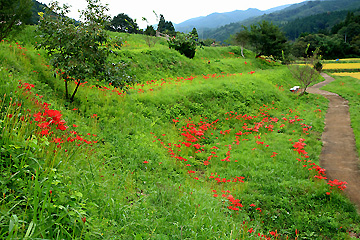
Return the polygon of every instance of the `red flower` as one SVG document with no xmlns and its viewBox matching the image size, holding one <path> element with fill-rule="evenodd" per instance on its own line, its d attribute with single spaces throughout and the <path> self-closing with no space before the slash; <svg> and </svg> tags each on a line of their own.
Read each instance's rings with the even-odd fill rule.
<svg viewBox="0 0 360 240">
<path fill-rule="evenodd" d="M 58 144 L 63 143 L 62 139 L 60 138 L 53 138 L 53 139 L 55 143 L 60 143 Z"/>
<path fill-rule="evenodd" d="M 84 224 L 86 221 L 86 217 L 83 217 L 81 218 Z"/>
<path fill-rule="evenodd" d="M 146 160 L 144 161 L 142 162 L 144 163 L 150 163 Z"/>
</svg>

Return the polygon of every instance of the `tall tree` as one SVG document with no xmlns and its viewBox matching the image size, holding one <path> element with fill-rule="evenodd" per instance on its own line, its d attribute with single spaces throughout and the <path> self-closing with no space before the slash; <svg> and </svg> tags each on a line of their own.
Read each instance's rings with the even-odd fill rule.
<svg viewBox="0 0 360 240">
<path fill-rule="evenodd" d="M 175 27 L 174 27 L 172 22 L 170 21 L 166 21 L 163 15 L 161 13 L 160 15 L 160 19 L 158 25 L 157 31 L 161 32 L 162 33 L 174 36 L 176 34 L 175 31 Z"/>
<path fill-rule="evenodd" d="M 284 33 L 280 29 L 279 27 L 273 24 L 266 21 L 264 21 L 256 25 L 251 25 L 249 29 L 245 27 L 245 31 L 248 31 L 249 41 L 250 45 L 254 47 L 258 55 L 263 55 L 272 56 L 279 59 L 282 55 L 282 51 L 287 49 L 287 40 Z"/>
<path fill-rule="evenodd" d="M 133 33 L 137 33 L 139 32 L 138 28 L 139 30 L 138 24 L 131 18 L 126 14 L 122 13 L 119 14 L 113 18 L 110 24 L 110 29 L 111 31 L 122 32 Z"/>
<path fill-rule="evenodd" d="M 160 14 L 160 19 L 158 25 L 157 31 L 162 32 L 160 33 L 165 33 L 166 27 L 166 22 L 164 17 L 163 14 Z"/>
<path fill-rule="evenodd" d="M 249 42 L 249 32 L 247 31 L 240 31 L 240 32 L 236 34 L 235 39 L 236 43 L 240 45 L 241 49 L 241 54 L 244 59 L 245 57 L 243 51 L 243 50 L 245 47 Z"/>
<path fill-rule="evenodd" d="M 13 31 L 20 29 L 31 17 L 31 8 L 33 4 L 32 0 L 0 0 L 0 41 L 9 35 Z"/>
</svg>

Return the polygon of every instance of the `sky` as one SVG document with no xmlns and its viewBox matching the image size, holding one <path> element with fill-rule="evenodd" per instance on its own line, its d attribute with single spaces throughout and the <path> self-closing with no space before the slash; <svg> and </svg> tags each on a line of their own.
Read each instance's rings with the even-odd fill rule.
<svg viewBox="0 0 360 240">
<path fill-rule="evenodd" d="M 133 19 L 135 19 L 140 28 L 146 28 L 147 25 L 157 24 L 158 22 L 154 13 L 154 10 L 157 15 L 163 14 L 166 21 L 170 21 L 174 24 L 178 24 L 189 19 L 202 16 L 205 16 L 215 12 L 221 13 L 224 12 L 229 12 L 237 10 L 246 10 L 249 8 L 256 8 L 260 10 L 264 10 L 288 4 L 293 4 L 302 2 L 306 0 L 224 0 L 219 1 L 209 0 L 180 0 L 176 1 L 162 0 L 129 0 L 125 1 L 117 0 L 100 0 L 103 5 L 107 4 L 110 10 L 107 14 L 113 17 L 120 13 L 124 13 Z M 61 5 L 66 4 L 71 5 L 69 17 L 79 20 L 79 16 L 78 9 L 82 10 L 86 8 L 86 0 L 57 0 Z M 48 5 L 52 0 L 37 0 Z M 144 18 L 148 19 L 148 23 L 142 20 Z"/>
</svg>

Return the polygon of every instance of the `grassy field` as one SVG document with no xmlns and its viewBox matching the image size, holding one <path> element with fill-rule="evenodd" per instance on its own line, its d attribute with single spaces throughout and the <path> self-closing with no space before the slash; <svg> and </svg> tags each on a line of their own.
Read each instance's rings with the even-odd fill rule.
<svg viewBox="0 0 360 240">
<path fill-rule="evenodd" d="M 198 50 L 194 59 L 190 60 L 170 49 L 162 39 L 150 48 L 144 36 L 119 34 L 124 43 L 114 60 L 124 62 L 129 75 L 136 76 L 138 83 L 125 92 L 91 78 L 81 86 L 73 104 L 67 104 L 63 97 L 63 85 L 54 75 L 43 52 L 35 51 L 31 45 L 32 33 L 30 28 L 18 40 L 0 43 L 1 127 L 1 161 L 0 236 L 5 239 L 351 239 L 351 234 L 360 232 L 360 218 L 355 208 L 341 191 L 345 183 L 326 178 L 325 171 L 318 164 L 327 100 L 319 96 L 305 95 L 301 98 L 287 90 L 297 84 L 286 67 L 255 58 L 251 52 L 246 52 L 247 59 L 240 58 L 240 50 L 236 47 L 203 48 Z"/>
</svg>

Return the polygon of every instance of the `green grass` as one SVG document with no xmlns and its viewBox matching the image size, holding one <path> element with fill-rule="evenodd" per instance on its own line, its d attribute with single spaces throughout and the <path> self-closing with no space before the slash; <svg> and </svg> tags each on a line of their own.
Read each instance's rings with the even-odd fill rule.
<svg viewBox="0 0 360 240">
<path fill-rule="evenodd" d="M 110 86 L 99 88 L 100 83 L 91 79 L 80 88 L 74 103 L 66 104 L 63 97 L 63 85 L 53 76 L 43 52 L 37 52 L 28 44 L 25 49 L 13 48 L 16 44 L 12 42 L 0 43 L 0 58 L 1 62 L 0 81 L 2 95 L 7 94 L 1 101 L 1 138 L 2 184 L 0 203 L 0 236 L 8 239 L 25 237 L 53 239 L 259 239 L 263 235 L 276 239 L 350 239 L 348 231 L 359 232 L 359 216 L 350 201 L 337 189 L 331 190 L 326 181 L 313 177 L 320 174 L 312 167 L 317 166 L 321 149 L 320 139 L 328 100 L 310 94 L 300 98 L 289 92 L 289 88 L 297 84 L 286 67 L 254 59 L 249 51 L 246 59 L 238 58 L 238 48 L 232 47 L 199 49 L 195 58 L 190 60 L 169 49 L 162 39 L 149 49 L 143 36 L 119 34 L 126 41 L 115 60 L 126 62 L 129 73 L 136 75 L 139 82 L 125 94 Z M 68 127 L 64 132 L 52 125 L 52 135 L 42 135 L 33 114 L 46 111 L 39 102 L 51 103 L 49 108 L 59 110 Z M 18 81 L 36 85 L 26 92 L 18 88 Z M 90 143 L 80 140 L 66 142 L 74 130 L 81 139 L 86 138 Z M 306 144 L 303 152 L 293 146 L 298 142 Z M 197 138 L 192 142 L 183 135 L 187 133 Z M 62 144 L 55 143 L 58 138 L 64 140 Z"/>
</svg>

